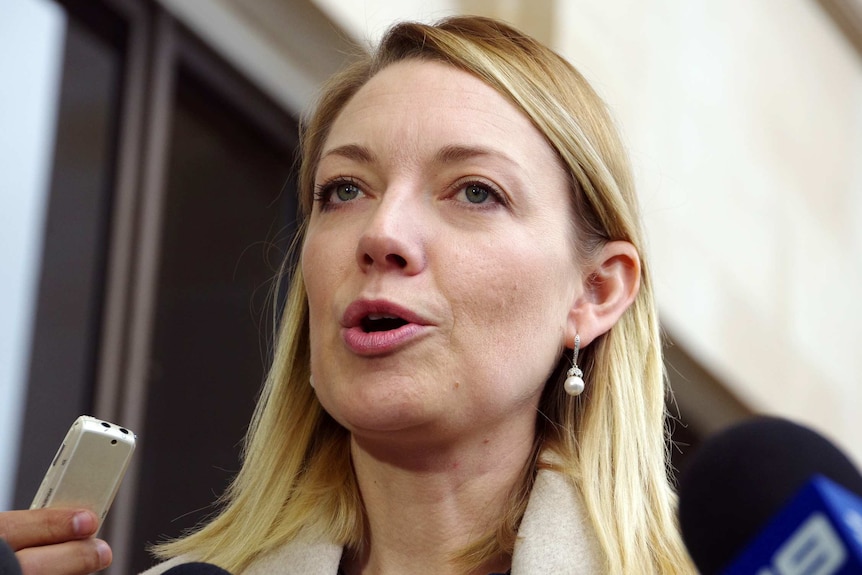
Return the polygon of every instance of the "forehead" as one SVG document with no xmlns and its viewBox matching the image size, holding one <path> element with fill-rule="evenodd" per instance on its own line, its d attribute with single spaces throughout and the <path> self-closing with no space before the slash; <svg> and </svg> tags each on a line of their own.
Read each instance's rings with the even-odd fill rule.
<svg viewBox="0 0 862 575">
<path fill-rule="evenodd" d="M 346 105 L 334 122 L 326 141 L 323 152 L 342 145 L 353 144 L 376 148 L 392 158 L 420 151 L 416 148 L 438 149 L 453 144 L 471 146 L 503 148 L 509 155 L 518 156 L 529 162 L 539 162 L 544 166 L 549 163 L 561 170 L 555 152 L 525 114 L 497 91 L 472 74 L 441 62 L 420 60 L 407 60 L 390 65 L 371 78 Z"/>
</svg>

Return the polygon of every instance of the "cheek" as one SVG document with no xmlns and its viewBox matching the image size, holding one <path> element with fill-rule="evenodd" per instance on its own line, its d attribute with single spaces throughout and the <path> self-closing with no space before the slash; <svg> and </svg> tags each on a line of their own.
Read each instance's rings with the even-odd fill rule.
<svg viewBox="0 0 862 575">
<path fill-rule="evenodd" d="M 319 288 L 324 282 L 321 281 L 321 274 L 322 270 L 320 265 L 315 265 L 315 262 L 319 262 L 323 260 L 316 251 L 314 242 L 309 238 L 304 244 L 301 252 L 300 263 L 300 268 L 302 272 L 304 284 L 309 306 L 309 312 L 313 321 L 319 307 L 317 303 L 321 295 Z"/>
<path fill-rule="evenodd" d="M 302 271 L 311 313 L 320 313 L 322 309 L 331 298 L 334 286 L 338 284 L 337 278 L 353 260 L 354 254 L 345 237 L 340 237 L 336 234 L 309 231 L 301 252 L 300 265 Z"/>
<path fill-rule="evenodd" d="M 569 306 L 573 297 L 573 285 L 570 274 L 575 275 L 576 271 L 565 254 L 541 248 L 544 244 L 517 243 L 511 237 L 487 247 L 477 258 L 459 257 L 457 274 L 451 274 L 450 291 L 461 293 L 456 316 L 460 318 L 473 334 L 475 349 L 486 349 L 490 346 L 502 348 L 503 357 L 519 357 L 518 362 L 531 355 L 540 361 L 553 362 L 563 343 Z"/>
<path fill-rule="evenodd" d="M 301 252 L 300 267 L 302 271 L 309 311 L 309 325 L 312 356 L 319 347 L 321 335 L 319 327 L 329 323 L 328 316 L 331 312 L 334 286 L 339 282 L 334 280 L 335 268 L 333 256 L 324 239 L 318 235 L 309 234 Z"/>
</svg>

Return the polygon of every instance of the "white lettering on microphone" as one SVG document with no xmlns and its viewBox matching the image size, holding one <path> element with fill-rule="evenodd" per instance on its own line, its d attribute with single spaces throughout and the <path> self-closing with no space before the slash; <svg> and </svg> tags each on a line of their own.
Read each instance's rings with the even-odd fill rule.
<svg viewBox="0 0 862 575">
<path fill-rule="evenodd" d="M 757 575 L 831 575 L 839 570 L 845 561 L 847 556 L 843 543 L 830 524 L 829 520 L 821 513 L 813 513 L 773 555 L 771 567 L 765 566 L 757 571 Z"/>
</svg>

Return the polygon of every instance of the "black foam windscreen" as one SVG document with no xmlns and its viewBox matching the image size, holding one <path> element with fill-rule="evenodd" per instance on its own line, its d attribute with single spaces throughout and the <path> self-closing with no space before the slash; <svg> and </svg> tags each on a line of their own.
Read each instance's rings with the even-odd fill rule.
<svg viewBox="0 0 862 575">
<path fill-rule="evenodd" d="M 733 427 L 707 440 L 685 465 L 680 476 L 679 493 L 679 518 L 684 542 L 700 571 L 705 575 L 716 573 L 729 564 L 780 509 L 816 474 L 820 474 L 862 496 L 862 477 L 847 457 L 827 439 L 810 429 L 783 419 L 771 417 L 758 417 Z"/>
<path fill-rule="evenodd" d="M 8 545 L 4 539 L 0 538 L 0 575 L 22 575 L 21 568 L 13 550 Z"/>
<path fill-rule="evenodd" d="M 231 575 L 228 571 L 212 564 L 200 562 L 192 562 L 178 565 L 171 568 L 164 572 L 163 575 Z"/>
</svg>

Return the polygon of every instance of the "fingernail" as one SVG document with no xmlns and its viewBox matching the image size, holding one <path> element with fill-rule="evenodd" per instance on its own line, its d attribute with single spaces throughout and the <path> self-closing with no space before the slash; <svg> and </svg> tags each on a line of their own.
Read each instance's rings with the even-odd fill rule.
<svg viewBox="0 0 862 575">
<path fill-rule="evenodd" d="M 106 567 L 111 564 L 112 558 L 112 552 L 109 546 L 104 540 L 95 540 L 97 552 L 99 557 L 100 564 L 102 568 Z"/>
<path fill-rule="evenodd" d="M 73 518 L 73 530 L 75 535 L 82 536 L 90 535 L 96 531 L 97 523 L 95 516 L 91 513 L 86 511 L 76 512 Z"/>
</svg>

